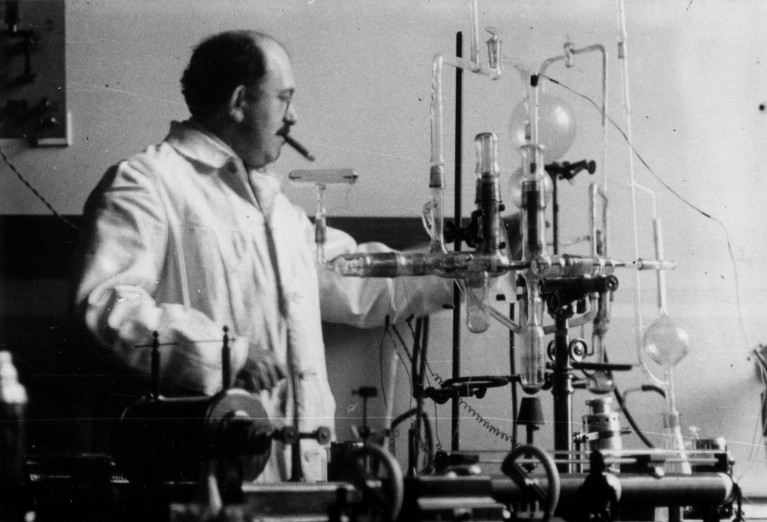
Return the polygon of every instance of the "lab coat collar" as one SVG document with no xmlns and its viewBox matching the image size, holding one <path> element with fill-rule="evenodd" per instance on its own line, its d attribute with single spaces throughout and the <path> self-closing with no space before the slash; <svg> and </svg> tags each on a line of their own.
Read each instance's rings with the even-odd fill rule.
<svg viewBox="0 0 767 522">
<path fill-rule="evenodd" d="M 228 145 L 202 125 L 191 119 L 183 122 L 172 121 L 166 141 L 181 154 L 194 161 L 211 167 L 215 169 L 222 169 L 228 162 L 233 162 L 243 169 L 242 162 Z"/>
<path fill-rule="evenodd" d="M 192 119 L 181 122 L 172 121 L 166 141 L 181 154 L 193 161 L 206 165 L 217 170 L 229 165 L 231 173 L 242 172 L 247 172 L 247 176 L 251 179 L 260 180 L 272 186 L 272 190 L 282 192 L 284 181 L 279 175 L 269 170 L 248 170 L 241 160 L 229 146 L 204 126 Z"/>
</svg>

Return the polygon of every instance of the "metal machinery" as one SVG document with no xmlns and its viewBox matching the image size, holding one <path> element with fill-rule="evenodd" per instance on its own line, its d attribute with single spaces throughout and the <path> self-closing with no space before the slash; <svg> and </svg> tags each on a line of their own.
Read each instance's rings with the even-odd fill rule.
<svg viewBox="0 0 767 522">
<path fill-rule="evenodd" d="M 729 518 L 737 487 L 730 476 L 731 461 L 720 440 L 687 456 L 694 469 L 693 474 L 666 474 L 663 467 L 679 458 L 674 451 L 624 451 L 615 449 L 614 419 L 599 404 L 588 418 L 596 435 L 589 444 L 588 466 L 578 457 L 557 461 L 547 452 L 535 445 L 520 445 L 497 462 L 499 474 L 485 474 L 477 464 L 478 456 L 459 452 L 441 452 L 433 457 L 434 471 L 426 475 L 409 474 L 405 478 L 393 456 L 373 441 L 379 438 L 363 425 L 364 442 L 355 443 L 328 471 L 332 481 L 311 484 L 298 481 L 274 484 L 254 484 L 269 455 L 272 442 L 291 444 L 308 436 L 328 445 L 329 429 L 301 435 L 290 427 L 274 428 L 257 399 L 243 390 L 227 389 L 212 397 L 167 398 L 150 393 L 125 410 L 115 429 L 113 456 L 95 455 L 65 458 L 30 459 L 27 463 L 31 496 L 36 499 L 37 520 L 193 521 L 219 520 L 428 521 L 460 520 L 493 521 L 525 519 L 604 520 L 654 520 L 656 506 L 672 506 L 695 518 L 711 522 Z M 448 384 L 441 390 L 468 391 L 468 386 Z M 563 462 L 578 469 L 574 472 L 558 472 Z M 439 389 L 426 394 L 440 400 Z"/>
</svg>

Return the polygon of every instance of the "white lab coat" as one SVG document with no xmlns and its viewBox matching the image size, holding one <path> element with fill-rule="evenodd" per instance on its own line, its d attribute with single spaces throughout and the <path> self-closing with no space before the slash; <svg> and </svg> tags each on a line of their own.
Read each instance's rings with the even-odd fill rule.
<svg viewBox="0 0 767 522">
<path fill-rule="evenodd" d="M 434 278 L 374 279 L 345 278 L 317 267 L 312 226 L 303 210 L 291 204 L 281 191 L 281 179 L 272 173 L 249 172 L 229 147 L 193 121 L 172 123 L 169 135 L 161 144 L 151 147 L 110 169 L 87 201 L 85 216 L 85 255 L 76 286 L 76 307 L 88 328 L 103 345 L 112 349 L 125 363 L 148 373 L 151 352 L 135 346 L 150 343 L 152 331 L 158 331 L 160 343 L 175 343 L 162 348 L 161 382 L 165 385 L 212 395 L 221 389 L 221 341 L 225 325 L 231 338 L 233 376 L 242 368 L 252 347 L 270 350 L 287 366 L 296 384 L 260 396 L 275 424 L 292 424 L 297 417 L 300 431 L 310 431 L 320 426 L 333 426 L 335 403 L 328 384 L 320 319 L 363 326 L 381 325 L 388 314 L 393 323 L 408 316 L 426 314 L 451 301 L 452 282 Z M 303 441 L 301 460 L 306 480 L 321 480 L 324 450 L 309 441 Z M 284 480 L 289 474 L 289 449 L 275 442 L 276 458 L 272 458 L 260 480 Z M 338 230 L 330 230 L 327 249 L 328 258 L 358 248 L 351 238 Z M 382 245 L 366 245 L 364 249 L 382 250 Z"/>
</svg>

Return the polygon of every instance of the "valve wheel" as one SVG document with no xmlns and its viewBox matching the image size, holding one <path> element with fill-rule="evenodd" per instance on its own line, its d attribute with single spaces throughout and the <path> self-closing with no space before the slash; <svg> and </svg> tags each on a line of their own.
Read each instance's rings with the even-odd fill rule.
<svg viewBox="0 0 767 522">
<path fill-rule="evenodd" d="M 522 493 L 522 501 L 538 501 L 543 515 L 542 522 L 548 521 L 553 515 L 558 503 L 560 491 L 560 478 L 553 458 L 547 453 L 536 446 L 530 445 L 523 445 L 516 448 L 504 459 L 501 469 L 505 475 L 512 479 Z M 542 468 L 545 473 L 546 482 L 544 487 L 540 481 L 541 475 L 533 472 Z"/>
<path fill-rule="evenodd" d="M 588 348 L 585 341 L 582 339 L 573 339 L 569 344 L 568 349 L 571 360 L 575 362 L 582 362 L 588 352 Z"/>
<path fill-rule="evenodd" d="M 352 452 L 348 457 L 347 466 L 352 484 L 363 493 L 363 501 L 370 516 L 370 520 L 379 520 L 390 522 L 397 520 L 401 509 L 404 497 L 404 484 L 402 472 L 395 458 L 380 446 L 373 444 L 367 444 Z"/>
</svg>

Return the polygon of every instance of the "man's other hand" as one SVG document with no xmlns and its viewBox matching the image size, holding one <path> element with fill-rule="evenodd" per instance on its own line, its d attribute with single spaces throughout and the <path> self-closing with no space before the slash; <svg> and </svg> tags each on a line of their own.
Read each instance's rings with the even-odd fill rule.
<svg viewBox="0 0 767 522">
<path fill-rule="evenodd" d="M 277 360 L 272 352 L 261 349 L 255 349 L 251 348 L 245 365 L 237 375 L 235 382 L 235 386 L 243 388 L 246 390 L 256 393 L 274 388 L 281 380 L 286 378 L 288 374 L 284 365 Z"/>
</svg>

